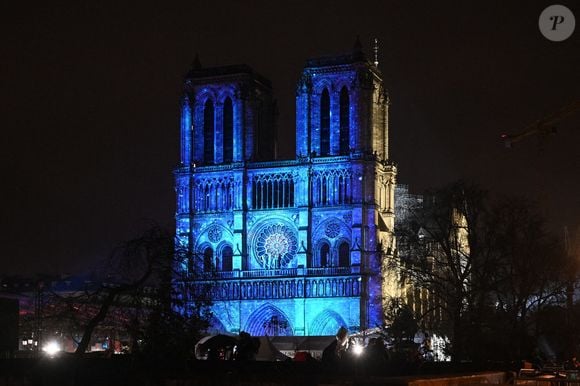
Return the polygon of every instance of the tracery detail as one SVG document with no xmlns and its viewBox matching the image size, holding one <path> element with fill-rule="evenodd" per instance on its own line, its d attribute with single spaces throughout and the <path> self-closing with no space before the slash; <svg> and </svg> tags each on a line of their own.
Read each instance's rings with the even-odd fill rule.
<svg viewBox="0 0 580 386">
<path fill-rule="evenodd" d="M 255 255 L 260 265 L 266 269 L 273 269 L 286 267 L 296 255 L 298 245 L 296 235 L 285 225 L 278 223 L 276 224 L 268 224 L 262 227 L 257 233 L 254 245 L 254 249 Z"/>
<path fill-rule="evenodd" d="M 255 209 L 260 209 L 279 208 L 292 207 L 295 205 L 294 198 L 294 178 L 293 173 L 271 173 L 254 175 L 252 179 L 252 207 Z"/>
<path fill-rule="evenodd" d="M 208 238 L 211 242 L 216 243 L 220 241 L 222 237 L 222 232 L 221 228 L 218 225 L 214 225 L 209 228 L 208 233 Z"/>
<path fill-rule="evenodd" d="M 351 202 L 351 174 L 349 170 L 341 169 L 330 169 L 328 170 L 319 170 L 314 173 L 312 179 L 313 200 L 315 205 L 320 206 L 326 206 L 347 204 Z"/>
<path fill-rule="evenodd" d="M 340 225 L 339 223 L 335 221 L 331 221 L 326 225 L 325 229 L 325 233 L 327 237 L 332 238 L 332 239 L 337 237 L 340 233 Z"/>
<path fill-rule="evenodd" d="M 196 212 L 213 212 L 228 211 L 237 207 L 235 200 L 236 192 L 240 190 L 240 183 L 236 181 L 230 176 L 221 176 L 217 177 L 201 178 L 196 180 L 194 192 L 194 208 Z"/>
</svg>

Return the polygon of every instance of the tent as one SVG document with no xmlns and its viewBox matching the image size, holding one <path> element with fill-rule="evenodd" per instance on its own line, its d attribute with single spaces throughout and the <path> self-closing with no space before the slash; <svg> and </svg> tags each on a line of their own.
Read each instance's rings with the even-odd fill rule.
<svg viewBox="0 0 580 386">
<path fill-rule="evenodd" d="M 220 349 L 223 349 L 227 351 L 232 351 L 234 346 L 236 345 L 238 341 L 237 337 L 229 335 L 217 334 L 219 335 L 213 335 L 207 336 L 199 340 L 195 347 L 195 353 L 196 359 L 203 360 L 208 359 L 208 354 L 210 350 L 216 351 Z"/>
<path fill-rule="evenodd" d="M 261 361 L 284 361 L 292 359 L 285 355 L 278 350 L 272 343 L 268 336 L 263 336 L 259 338 L 260 340 L 260 347 L 258 352 L 256 355 L 256 360 Z"/>
</svg>

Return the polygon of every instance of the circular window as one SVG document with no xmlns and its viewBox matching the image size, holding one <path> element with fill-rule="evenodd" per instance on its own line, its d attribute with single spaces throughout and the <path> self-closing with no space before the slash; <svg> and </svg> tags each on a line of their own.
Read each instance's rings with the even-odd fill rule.
<svg viewBox="0 0 580 386">
<path fill-rule="evenodd" d="M 332 238 L 336 238 L 340 233 L 340 224 L 336 221 L 331 221 L 326 225 L 325 229 L 325 233 L 327 237 Z"/>
<path fill-rule="evenodd" d="M 279 224 L 268 224 L 264 226 L 257 232 L 254 245 L 254 253 L 260 265 L 265 269 L 273 269 L 286 267 L 291 260 L 295 257 L 297 250 L 297 238 L 294 232 L 286 225 L 278 223 Z"/>
<path fill-rule="evenodd" d="M 208 233 L 208 238 L 212 243 L 216 243 L 220 241 L 222 237 L 222 230 L 219 225 L 214 225 L 209 228 Z"/>
</svg>

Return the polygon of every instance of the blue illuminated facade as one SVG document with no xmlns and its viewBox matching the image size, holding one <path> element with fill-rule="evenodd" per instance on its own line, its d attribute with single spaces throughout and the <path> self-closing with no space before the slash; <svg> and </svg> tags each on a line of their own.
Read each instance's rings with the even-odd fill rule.
<svg viewBox="0 0 580 386">
<path fill-rule="evenodd" d="M 213 329 L 233 333 L 246 331 L 253 335 L 334 335 L 341 325 L 353 331 L 382 325 L 384 300 L 393 292 L 396 279 L 387 269 L 384 256 L 393 250 L 395 168 L 388 158 L 388 99 L 379 70 L 358 49 L 349 55 L 308 60 L 296 89 L 296 157 L 292 160 L 275 160 L 275 107 L 270 83 L 247 66 L 208 68 L 194 67 L 186 77 L 181 105 L 181 162 L 175 173 L 177 200 L 176 226 L 179 243 L 189 251 L 189 259 L 179 267 L 190 275 L 193 289 L 183 296 L 195 296 L 195 291 L 212 291 Z"/>
</svg>

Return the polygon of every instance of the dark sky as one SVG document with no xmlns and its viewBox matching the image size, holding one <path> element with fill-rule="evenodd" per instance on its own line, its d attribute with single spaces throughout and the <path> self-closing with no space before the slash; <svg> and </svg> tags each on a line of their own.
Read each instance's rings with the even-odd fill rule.
<svg viewBox="0 0 580 386">
<path fill-rule="evenodd" d="M 462 177 L 472 179 L 495 192 L 523 194 L 536 201 L 554 229 L 580 224 L 580 112 L 558 125 L 558 134 L 540 143 L 537 138 L 528 138 L 509 151 L 498 138 L 502 132 L 515 132 L 580 97 L 580 3 L 558 0 L 576 15 L 576 31 L 567 41 L 556 43 L 545 39 L 538 30 L 538 16 L 550 1 L 420 1 L 297 1 L 217 1 L 158 2 L 157 6 L 139 2 L 77 1 L 66 6 L 45 2 L 35 6 L 28 2 L 0 9 L 1 189 L 0 274 L 78 272 L 95 265 L 118 243 L 135 235 L 150 220 L 171 226 L 174 209 L 172 170 L 178 161 L 179 101 L 182 80 L 197 51 L 204 66 L 246 63 L 271 80 L 280 106 L 281 152 L 288 158 L 294 153 L 294 89 L 306 58 L 348 52 L 358 34 L 367 48 L 374 36 L 380 40 L 380 64 L 391 98 L 391 153 L 399 168 L 399 182 L 408 184 L 415 193 Z"/>
</svg>

